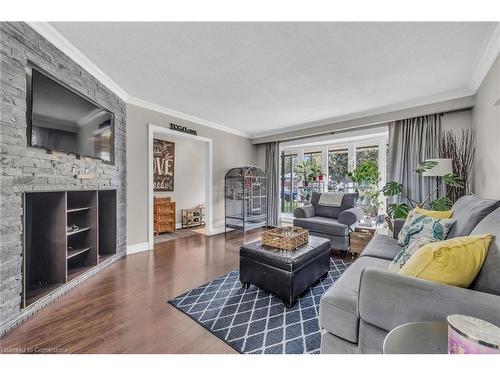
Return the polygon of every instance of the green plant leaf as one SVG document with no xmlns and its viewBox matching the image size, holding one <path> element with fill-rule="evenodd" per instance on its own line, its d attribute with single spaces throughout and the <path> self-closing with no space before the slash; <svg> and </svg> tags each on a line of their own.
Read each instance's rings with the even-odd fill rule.
<svg viewBox="0 0 500 375">
<path fill-rule="evenodd" d="M 316 176 L 323 174 L 320 163 L 319 157 L 312 157 L 314 158 L 304 160 L 296 165 L 294 171 L 299 181 L 313 181 Z"/>
<path fill-rule="evenodd" d="M 434 210 L 439 211 L 446 211 L 452 208 L 453 203 L 448 197 L 444 196 L 443 196 L 429 203 L 429 207 Z"/>
<path fill-rule="evenodd" d="M 426 160 L 428 161 L 421 162 L 418 166 L 415 171 L 416 173 L 421 174 L 424 172 L 433 168 L 439 164 L 437 161 L 431 160 Z"/>
<path fill-rule="evenodd" d="M 443 177 L 445 184 L 451 187 L 462 188 L 465 186 L 461 177 L 453 173 L 451 173 L 444 176 Z"/>
<path fill-rule="evenodd" d="M 351 172 L 347 174 L 351 179 L 354 182 L 361 184 L 365 183 L 370 184 L 377 184 L 380 174 L 378 168 L 378 162 L 375 160 L 369 159 L 363 161 Z"/>
<path fill-rule="evenodd" d="M 387 208 L 388 213 L 391 218 L 396 219 L 400 218 L 401 219 L 405 219 L 408 215 L 409 209 L 406 203 L 394 203 L 388 205 L 388 210 Z"/>
<path fill-rule="evenodd" d="M 401 193 L 403 189 L 403 185 L 402 184 L 395 181 L 389 181 L 382 189 L 384 196 L 392 196 L 397 195 Z"/>
</svg>

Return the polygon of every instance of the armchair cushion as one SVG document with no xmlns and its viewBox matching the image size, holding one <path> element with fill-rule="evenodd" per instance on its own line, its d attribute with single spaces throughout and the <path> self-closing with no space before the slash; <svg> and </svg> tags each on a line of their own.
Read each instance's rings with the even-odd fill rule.
<svg viewBox="0 0 500 375">
<path fill-rule="evenodd" d="M 294 218 L 293 225 L 306 229 L 313 232 L 321 233 L 336 236 L 346 237 L 349 233 L 349 227 L 344 224 L 339 223 L 336 219 L 334 219 L 318 216 L 302 218 Z"/>
<path fill-rule="evenodd" d="M 420 279 L 372 268 L 365 268 L 361 276 L 359 292 L 358 309 L 359 315 L 362 320 L 375 326 L 389 331 L 398 326 L 409 322 L 438 320 L 444 322 L 449 314 L 462 314 L 474 316 L 500 326 L 500 297 L 494 295 Z"/>
<path fill-rule="evenodd" d="M 338 218 L 338 222 L 345 225 L 350 226 L 359 222 L 363 217 L 363 212 L 361 208 L 357 207 L 352 208 L 344 211 L 340 213 Z"/>
<path fill-rule="evenodd" d="M 335 219 L 339 218 L 340 213 L 344 211 L 354 207 L 356 200 L 358 196 L 358 193 L 345 193 L 342 200 L 341 206 L 339 207 L 323 206 L 319 204 L 321 193 L 313 192 L 311 198 L 311 204 L 314 206 L 316 215 Z"/>
<path fill-rule="evenodd" d="M 314 206 L 310 205 L 306 205 L 306 206 L 297 207 L 293 212 L 294 217 L 299 218 L 309 218 L 315 216 L 315 211 Z"/>
</svg>

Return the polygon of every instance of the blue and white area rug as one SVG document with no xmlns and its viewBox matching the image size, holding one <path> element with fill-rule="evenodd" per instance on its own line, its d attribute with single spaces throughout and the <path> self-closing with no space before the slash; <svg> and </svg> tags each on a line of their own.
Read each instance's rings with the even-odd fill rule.
<svg viewBox="0 0 500 375">
<path fill-rule="evenodd" d="M 320 297 L 340 276 L 351 263 L 337 259 L 331 261 L 331 267 L 329 273 L 300 296 L 298 301 L 289 309 L 285 307 L 279 298 L 253 285 L 246 289 L 241 288 L 238 269 L 179 296 L 168 302 L 186 314 L 212 333 L 241 353 L 250 354 L 319 354 L 320 345 L 319 310 Z"/>
</svg>

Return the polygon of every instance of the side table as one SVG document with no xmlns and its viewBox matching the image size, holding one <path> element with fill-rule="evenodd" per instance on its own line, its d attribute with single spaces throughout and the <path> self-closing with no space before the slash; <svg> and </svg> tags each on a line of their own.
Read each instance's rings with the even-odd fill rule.
<svg viewBox="0 0 500 375">
<path fill-rule="evenodd" d="M 354 231 L 350 233 L 349 238 L 350 243 L 349 250 L 352 255 L 361 253 L 377 231 L 377 227 L 369 227 L 357 226 Z"/>
</svg>

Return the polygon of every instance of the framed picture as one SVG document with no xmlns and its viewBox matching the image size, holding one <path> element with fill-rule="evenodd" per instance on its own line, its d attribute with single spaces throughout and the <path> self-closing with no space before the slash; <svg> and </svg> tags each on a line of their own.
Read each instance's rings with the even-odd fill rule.
<svg viewBox="0 0 500 375">
<path fill-rule="evenodd" d="M 175 153 L 175 144 L 176 143 L 158 139 L 153 139 L 153 181 L 154 191 L 165 191 L 169 192 L 174 191 L 174 175 Z"/>
</svg>

